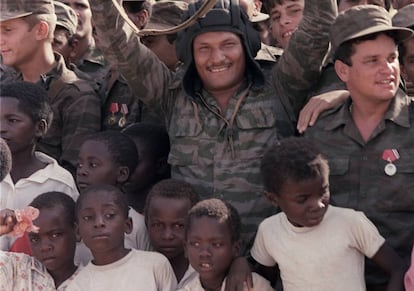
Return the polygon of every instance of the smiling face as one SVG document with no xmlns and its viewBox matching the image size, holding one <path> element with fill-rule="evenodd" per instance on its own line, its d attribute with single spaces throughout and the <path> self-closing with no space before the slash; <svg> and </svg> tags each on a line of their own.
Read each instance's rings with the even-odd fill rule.
<svg viewBox="0 0 414 291">
<path fill-rule="evenodd" d="M 400 74 L 397 46 L 394 40 L 385 34 L 379 34 L 377 38 L 373 40 L 367 40 L 357 44 L 354 44 L 355 52 L 351 57 L 352 66 L 347 65 L 340 61 L 335 61 L 335 67 L 338 75 L 346 84 L 351 96 L 354 101 L 358 101 L 374 105 L 382 103 L 389 103 L 394 97 L 399 86 Z"/>
<path fill-rule="evenodd" d="M 269 193 L 266 194 L 270 200 L 270 201 L 279 206 L 286 215 L 291 224 L 297 227 L 312 227 L 318 225 L 322 220 L 327 210 L 330 196 L 328 180 L 327 175 L 308 179 L 301 181 L 295 181 L 289 178 L 283 183 L 279 194 Z"/>
<path fill-rule="evenodd" d="M 3 64 L 5 65 L 14 67 L 20 70 L 22 66 L 32 61 L 36 56 L 38 54 L 39 48 L 38 44 L 40 40 L 36 34 L 37 24 L 31 30 L 28 23 L 21 18 L 18 18 L 0 22 L 0 52 Z"/>
<path fill-rule="evenodd" d="M 202 217 L 192 217 L 187 233 L 186 244 L 186 252 L 191 265 L 199 273 L 201 283 L 205 289 L 221 286 L 222 281 L 226 276 L 232 261 L 238 254 L 239 250 L 239 246 L 237 242 L 232 241 L 229 227 L 226 221 L 221 222 L 215 217 L 202 216 Z"/>
<path fill-rule="evenodd" d="M 61 205 L 57 205 L 51 208 L 44 208 L 40 210 L 39 217 L 32 222 L 39 227 L 39 233 L 29 233 L 29 237 L 33 254 L 47 269 L 52 274 L 59 273 L 60 275 L 67 274 L 67 278 L 73 273 L 74 265 L 73 261 L 76 244 L 76 236 L 74 224 L 69 222 L 67 217 L 63 213 L 65 209 Z"/>
<path fill-rule="evenodd" d="M 14 154 L 27 150 L 32 151 L 38 137 L 42 136 L 43 132 L 41 125 L 41 122 L 34 123 L 31 117 L 19 108 L 19 100 L 15 98 L 5 97 L 0 97 L 0 135 L 7 143 L 13 155 Z"/>
<path fill-rule="evenodd" d="M 209 32 L 203 33 L 195 37 L 193 43 L 193 52 L 195 65 L 196 69 L 205 89 L 211 93 L 220 92 L 236 91 L 240 86 L 244 78 L 246 63 L 244 49 L 239 36 L 231 32 L 219 31 L 221 32 Z"/>
<path fill-rule="evenodd" d="M 79 206 L 77 215 L 78 225 L 77 230 L 79 235 L 83 240 L 85 244 L 91 251 L 94 257 L 94 264 L 99 265 L 108 264 L 116 261 L 123 257 L 127 252 L 124 246 L 124 234 L 132 231 L 132 221 L 117 203 L 115 193 L 105 190 L 91 190 L 81 195 L 87 195 L 82 198 L 80 208 Z"/>
<path fill-rule="evenodd" d="M 173 259 L 179 256 L 184 256 L 184 228 L 187 214 L 191 207 L 191 202 L 187 199 L 181 199 L 156 196 L 152 198 L 147 211 L 147 228 L 151 244 L 155 250 L 163 254 L 169 259 Z"/>
<path fill-rule="evenodd" d="M 81 193 L 90 185 L 102 184 L 117 185 L 120 173 L 119 172 L 119 166 L 115 164 L 113 156 L 110 153 L 106 144 L 100 141 L 90 140 L 86 140 L 82 145 L 79 152 L 76 175 L 77 174 L 76 180 L 79 190 Z"/>
<path fill-rule="evenodd" d="M 282 5 L 277 4 L 271 9 L 270 14 L 271 25 L 270 26 L 272 35 L 276 40 L 278 45 L 282 48 L 286 48 L 294 31 L 296 30 L 303 17 L 304 4 L 304 0 L 285 0 Z"/>
</svg>

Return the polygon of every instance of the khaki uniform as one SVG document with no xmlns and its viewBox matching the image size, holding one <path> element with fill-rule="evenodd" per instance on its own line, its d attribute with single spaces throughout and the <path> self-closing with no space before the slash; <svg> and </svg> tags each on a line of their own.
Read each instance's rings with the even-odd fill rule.
<svg viewBox="0 0 414 291">
<path fill-rule="evenodd" d="M 408 262 L 410 257 L 414 236 L 414 136 L 414 127 L 412 123 L 414 119 L 414 102 L 400 89 L 385 115 L 383 120 L 374 131 L 368 141 L 364 142 L 350 114 L 350 100 L 338 108 L 321 117 L 315 125 L 307 129 L 305 136 L 316 141 L 321 150 L 328 157 L 330 168 L 330 184 L 331 200 L 334 205 L 351 208 L 364 212 L 369 219 L 374 223 L 390 245 Z M 396 149 L 401 157 L 393 163 L 398 171 L 392 176 L 386 174 L 385 168 L 388 163 L 382 156 L 386 149 Z M 375 272 L 376 276 L 367 276 L 367 283 L 384 283 L 387 277 L 378 267 L 367 265 L 368 272 Z"/>
<path fill-rule="evenodd" d="M 266 82 L 261 88 L 249 87 L 248 80 L 230 100 L 226 113 L 220 112 L 219 107 L 213 96 L 202 90 L 194 96 L 187 96 L 181 86 L 180 72 L 173 73 L 149 50 L 141 44 L 139 39 L 118 15 L 110 0 L 90 0 L 94 18 L 94 22 L 101 38 L 100 44 L 107 60 L 115 64 L 130 86 L 132 91 L 139 93 L 144 103 L 155 110 L 161 109 L 167 119 L 167 129 L 170 136 L 171 148 L 169 159 L 172 169 L 172 177 L 186 181 L 193 185 L 201 198 L 222 198 L 234 205 L 239 212 L 242 219 L 242 240 L 246 246 L 253 237 L 260 222 L 266 217 L 274 213 L 274 208 L 266 200 L 263 194 L 263 187 L 259 169 L 260 161 L 267 146 L 277 141 L 281 137 L 280 132 L 294 134 L 294 125 L 297 113 L 304 103 L 306 94 L 301 94 L 318 80 L 320 67 L 328 45 L 328 30 L 336 15 L 336 3 L 332 0 L 307 0 L 304 20 L 292 39 L 293 45 L 286 50 L 272 71 L 265 72 Z"/>
</svg>

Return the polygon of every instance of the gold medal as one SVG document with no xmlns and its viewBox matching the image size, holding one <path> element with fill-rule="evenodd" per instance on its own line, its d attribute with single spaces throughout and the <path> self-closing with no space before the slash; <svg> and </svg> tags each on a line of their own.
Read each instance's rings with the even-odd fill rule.
<svg viewBox="0 0 414 291">
<path fill-rule="evenodd" d="M 108 123 L 109 125 L 113 125 L 116 124 L 116 120 L 117 122 L 116 117 L 117 116 L 113 115 L 108 118 Z"/>
<path fill-rule="evenodd" d="M 108 119 L 108 124 L 111 125 L 112 125 L 116 124 L 117 120 L 116 116 L 115 115 L 119 110 L 118 103 L 112 102 L 114 103 L 111 103 L 109 110 L 111 112 L 111 116 Z"/>
</svg>

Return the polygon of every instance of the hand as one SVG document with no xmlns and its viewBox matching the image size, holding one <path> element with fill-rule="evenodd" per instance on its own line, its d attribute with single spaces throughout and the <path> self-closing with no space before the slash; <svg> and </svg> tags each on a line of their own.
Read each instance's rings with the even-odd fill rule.
<svg viewBox="0 0 414 291">
<path fill-rule="evenodd" d="M 17 221 L 13 210 L 7 209 L 2 209 L 4 210 L 0 210 L 0 235 L 6 234 L 12 231 L 14 226 L 15 224 L 16 226 Z"/>
<path fill-rule="evenodd" d="M 242 257 L 237 257 L 239 258 L 234 259 L 228 273 L 226 281 L 226 286 L 225 291 L 241 291 L 245 290 L 244 285 L 249 290 L 253 289 L 253 282 L 252 277 L 251 270 L 246 258 Z"/>
<path fill-rule="evenodd" d="M 297 129 L 300 134 L 304 133 L 308 126 L 313 126 L 321 113 L 329 109 L 331 109 L 344 102 L 348 97 L 350 93 L 346 90 L 336 90 L 328 92 L 312 97 L 308 102 L 303 108 L 300 113 L 297 125 Z"/>
</svg>

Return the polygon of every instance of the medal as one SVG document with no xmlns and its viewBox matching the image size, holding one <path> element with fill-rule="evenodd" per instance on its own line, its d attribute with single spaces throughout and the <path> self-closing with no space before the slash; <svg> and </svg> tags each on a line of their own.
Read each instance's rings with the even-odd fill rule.
<svg viewBox="0 0 414 291">
<path fill-rule="evenodd" d="M 397 168 L 395 164 L 393 162 L 398 160 L 400 157 L 399 153 L 398 153 L 397 149 L 387 149 L 385 150 L 384 150 L 382 155 L 382 159 L 388 162 L 385 166 L 384 169 L 385 174 L 389 176 L 394 176 L 397 172 Z"/>
<path fill-rule="evenodd" d="M 119 110 L 118 105 L 118 103 L 111 103 L 109 110 L 111 112 L 111 116 L 108 119 L 108 124 L 110 125 L 114 125 L 116 123 L 116 119 L 115 112 L 116 114 Z"/>
<path fill-rule="evenodd" d="M 127 115 L 129 111 L 128 112 L 128 108 L 126 104 L 121 104 L 121 107 L 120 112 L 122 113 L 122 117 L 120 118 L 118 123 L 119 127 L 123 127 L 125 126 L 127 121 L 126 119 L 126 115 Z"/>
</svg>

